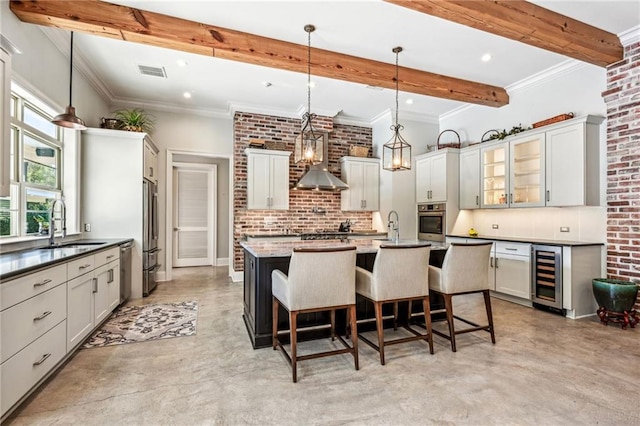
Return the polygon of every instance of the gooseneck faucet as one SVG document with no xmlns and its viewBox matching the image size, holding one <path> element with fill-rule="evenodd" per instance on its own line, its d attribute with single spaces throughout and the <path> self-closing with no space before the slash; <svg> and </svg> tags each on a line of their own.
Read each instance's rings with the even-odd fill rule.
<svg viewBox="0 0 640 426">
<path fill-rule="evenodd" d="M 62 235 L 63 240 L 66 236 L 66 205 L 62 199 L 55 199 L 51 205 L 49 227 L 49 246 L 55 246 L 55 220 L 59 220 L 61 221 Z M 61 216 L 57 219 L 54 217 L 55 211 L 55 207 L 58 202 L 61 204 Z"/>
<path fill-rule="evenodd" d="M 396 243 L 400 242 L 399 241 L 399 218 L 398 214 L 395 210 L 391 210 L 388 215 L 388 229 L 390 233 L 392 230 L 394 234 L 392 239 L 390 235 L 390 240 Z M 391 219 L 392 215 L 396 216 L 395 217 L 395 221 Z"/>
</svg>

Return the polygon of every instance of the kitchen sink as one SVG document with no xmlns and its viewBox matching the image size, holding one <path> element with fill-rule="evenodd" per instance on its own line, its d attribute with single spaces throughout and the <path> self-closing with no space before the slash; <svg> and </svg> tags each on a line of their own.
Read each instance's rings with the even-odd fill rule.
<svg viewBox="0 0 640 426">
<path fill-rule="evenodd" d="M 71 242 L 58 245 L 42 247 L 39 249 L 43 250 L 66 249 L 74 249 L 83 248 L 105 244 L 105 242 L 85 242 L 79 241 L 81 242 Z"/>
</svg>

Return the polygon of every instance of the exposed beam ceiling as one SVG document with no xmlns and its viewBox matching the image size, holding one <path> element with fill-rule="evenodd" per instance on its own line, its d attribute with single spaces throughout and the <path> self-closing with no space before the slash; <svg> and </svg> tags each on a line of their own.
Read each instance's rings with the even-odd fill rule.
<svg viewBox="0 0 640 426">
<path fill-rule="evenodd" d="M 14 14 L 24 22 L 70 30 L 209 56 L 303 73 L 307 73 L 307 46 L 282 41 L 137 9 L 94 0 L 54 1 L 35 0 L 29 1 L 12 1 L 10 7 Z M 510 98 L 503 88 L 414 69 L 399 67 L 399 87 L 401 91 L 495 107 L 506 105 Z M 395 89 L 395 65 L 319 49 L 312 49 L 311 71 L 313 75 L 393 89 Z"/>
<path fill-rule="evenodd" d="M 430 15 L 511 39 L 603 67 L 619 61 L 623 59 L 623 48 L 617 36 L 608 32 L 525 1 L 517 0 L 500 1 L 492 0 L 384 0 L 390 3 L 406 7 Z"/>
</svg>

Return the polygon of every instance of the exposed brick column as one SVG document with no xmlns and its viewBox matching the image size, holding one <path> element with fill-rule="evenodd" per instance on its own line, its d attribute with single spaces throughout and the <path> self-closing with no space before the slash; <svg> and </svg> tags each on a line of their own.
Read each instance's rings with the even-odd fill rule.
<svg viewBox="0 0 640 426">
<path fill-rule="evenodd" d="M 260 139 L 285 142 L 285 150 L 293 152 L 295 136 L 301 131 L 302 120 L 241 112 L 237 112 L 234 117 L 234 194 L 233 265 L 235 271 L 243 271 L 243 248 L 239 245 L 245 233 L 281 233 L 286 227 L 296 231 L 310 232 L 317 229 L 325 229 L 338 230 L 339 223 L 350 218 L 355 229 L 372 229 L 372 212 L 341 212 L 341 194 L 323 191 L 289 191 L 289 210 L 250 210 L 246 209 L 247 173 L 247 160 L 244 151 L 249 145 L 251 139 Z M 319 116 L 313 120 L 314 129 L 330 132 L 328 148 L 328 167 L 330 172 L 340 177 L 340 158 L 348 155 L 350 145 L 372 146 L 372 128 L 335 124 L 331 117 Z M 306 171 L 305 165 L 295 164 L 292 154 L 289 167 L 291 185 L 295 184 Z M 327 213 L 319 215 L 311 212 L 313 206 L 321 207 Z M 269 224 L 265 223 L 265 218 L 269 218 Z"/>
<path fill-rule="evenodd" d="M 607 106 L 607 232 L 607 277 L 640 283 L 640 41 L 625 47 L 624 60 L 607 68 L 607 90 L 602 94 Z M 636 309 L 640 309 L 640 297 L 636 304 Z"/>
</svg>

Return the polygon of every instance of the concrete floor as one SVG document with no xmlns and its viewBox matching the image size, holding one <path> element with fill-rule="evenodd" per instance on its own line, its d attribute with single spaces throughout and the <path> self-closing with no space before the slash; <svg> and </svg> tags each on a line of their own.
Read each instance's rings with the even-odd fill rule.
<svg viewBox="0 0 640 426">
<path fill-rule="evenodd" d="M 133 304 L 199 300 L 197 336 L 80 351 L 5 423 L 14 425 L 67 424 L 262 424 L 385 424 L 398 425 L 421 424 L 523 425 L 598 424 L 603 425 L 640 424 L 638 389 L 640 385 L 640 329 L 621 330 L 617 325 L 602 326 L 594 317 L 576 321 L 493 298 L 497 344 L 492 345 L 486 332 L 459 336 L 457 353 L 452 353 L 448 341 L 435 336 L 435 355 L 429 355 L 427 343 L 417 342 L 390 347 L 386 353 L 387 366 L 380 366 L 377 353 L 364 344 L 360 344 L 360 371 L 354 371 L 352 357 L 345 355 L 307 361 L 299 365 L 297 384 L 292 384 L 290 370 L 281 354 L 270 349 L 252 350 L 242 319 L 242 285 L 229 282 L 226 268 L 189 268 L 176 270 L 173 281 L 160 284 L 152 295 Z M 456 307 L 471 313 L 466 316 L 482 321 L 484 309 L 479 296 L 454 301 Z M 316 348 L 325 343 L 306 343 Z"/>
</svg>

